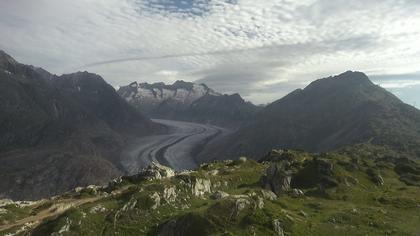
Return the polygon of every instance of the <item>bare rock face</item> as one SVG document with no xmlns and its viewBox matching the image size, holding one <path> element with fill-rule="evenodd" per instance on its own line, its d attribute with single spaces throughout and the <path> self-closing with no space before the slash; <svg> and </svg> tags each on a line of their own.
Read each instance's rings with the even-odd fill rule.
<svg viewBox="0 0 420 236">
<path fill-rule="evenodd" d="M 210 193 L 211 193 L 211 181 L 206 179 L 197 179 L 193 182 L 192 187 L 192 192 L 194 196 L 201 197 L 205 195 L 203 194 Z"/>
<path fill-rule="evenodd" d="M 147 167 L 138 174 L 133 176 L 123 177 L 126 179 L 134 182 L 146 180 L 150 181 L 151 180 L 156 180 L 164 178 L 170 178 L 174 176 L 175 176 L 175 174 L 174 170 L 169 167 L 165 166 L 162 165 L 158 163 L 152 162 L 152 164 Z"/>
<path fill-rule="evenodd" d="M 165 188 L 163 192 L 163 200 L 165 200 L 167 202 L 175 202 L 177 197 L 176 188 L 174 187 L 167 187 L 169 188 Z"/>
<path fill-rule="evenodd" d="M 15 200 L 34 200 L 54 196 L 71 190 L 79 186 L 98 185 L 103 185 L 124 172 L 120 167 L 120 157 L 129 137 L 135 136 L 139 137 L 155 133 L 159 130 L 164 131 L 166 128 L 154 123 L 139 112 L 118 95 L 112 86 L 108 84 L 100 76 L 86 72 L 82 72 L 58 76 L 51 74 L 40 68 L 19 63 L 0 49 L 0 189 L 0 198 L 11 198 Z"/>
<path fill-rule="evenodd" d="M 262 179 L 261 181 L 264 188 L 269 190 L 273 192 L 278 195 L 286 192 L 290 190 L 291 177 L 291 173 L 290 172 L 285 170 L 284 165 L 281 163 L 272 163 L 268 168 L 265 175 Z"/>
</svg>

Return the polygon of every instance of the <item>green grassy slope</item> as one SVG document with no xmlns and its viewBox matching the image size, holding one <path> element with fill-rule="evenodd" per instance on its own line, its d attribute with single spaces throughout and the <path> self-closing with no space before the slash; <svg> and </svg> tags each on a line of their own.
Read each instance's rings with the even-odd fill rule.
<svg viewBox="0 0 420 236">
<path fill-rule="evenodd" d="M 61 201 L 69 203 L 93 198 L 92 202 L 83 204 L 43 220 L 42 223 L 29 226 L 17 235 L 48 235 L 55 233 L 55 235 L 283 235 L 346 235 L 418 235 L 420 231 L 420 164 L 383 148 L 362 146 L 356 146 L 332 153 L 314 154 L 297 151 L 273 151 L 259 163 L 251 160 L 226 161 L 205 164 L 195 171 L 177 174 L 173 177 L 151 180 L 141 180 L 137 178 L 123 178 L 122 182 L 105 189 L 91 190 L 85 189 L 77 193 L 73 192 L 45 202 L 22 208 L 9 206 L 2 207 L 7 210 L 7 214 L 0 214 L 0 235 L 15 232 L 23 227 L 19 225 L 1 232 L 1 227 L 31 215 L 36 215 Z M 271 179 L 267 170 L 276 165 L 282 173 L 286 173 L 291 176 L 290 188 L 283 191 L 277 191 L 277 196 L 264 186 L 261 179 Z M 281 174 L 277 174 L 271 180 L 274 184 Z M 304 195 L 295 194 L 296 189 L 302 190 Z"/>
</svg>

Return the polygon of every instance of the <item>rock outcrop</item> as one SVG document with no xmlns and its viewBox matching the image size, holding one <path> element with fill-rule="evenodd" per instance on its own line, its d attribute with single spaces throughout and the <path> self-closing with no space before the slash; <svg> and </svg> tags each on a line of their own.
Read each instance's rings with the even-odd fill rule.
<svg viewBox="0 0 420 236">
<path fill-rule="evenodd" d="M 281 224 L 280 220 L 276 219 L 274 219 L 272 223 L 274 231 L 275 232 L 277 236 L 284 236 L 284 231 L 282 227 L 282 222 Z"/>
<path fill-rule="evenodd" d="M 175 171 L 169 167 L 160 164 L 153 161 L 150 165 L 141 171 L 137 175 L 129 176 L 122 178 L 134 182 L 136 182 L 145 180 L 149 181 L 154 180 L 158 180 L 164 178 L 170 178 L 174 176 L 175 176 Z"/>
<path fill-rule="evenodd" d="M 267 168 L 266 173 L 263 177 L 261 181 L 264 188 L 269 190 L 273 192 L 278 195 L 285 193 L 290 190 L 290 185 L 292 177 L 290 171 L 286 170 L 285 168 L 285 164 L 283 163 L 273 163 Z"/>
</svg>

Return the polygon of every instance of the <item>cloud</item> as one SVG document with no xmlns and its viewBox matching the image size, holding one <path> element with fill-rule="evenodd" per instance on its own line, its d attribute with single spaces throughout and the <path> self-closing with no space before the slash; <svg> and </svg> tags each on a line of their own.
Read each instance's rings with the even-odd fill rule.
<svg viewBox="0 0 420 236">
<path fill-rule="evenodd" d="M 373 79 L 390 88 L 397 86 L 414 87 L 420 77 L 407 78 L 405 84 L 396 81 L 402 80 L 395 75 L 409 75 L 417 72 L 420 67 L 420 15 L 420 3 L 415 0 L 356 0 L 352 1 L 338 0 L 269 0 L 263 1 L 245 0 L 69 0 L 16 0 L 12 1 L 0 1 L 0 47 L 24 63 L 38 65 L 57 74 L 71 72 L 75 70 L 87 70 L 100 74 L 114 86 L 126 84 L 134 80 L 153 82 L 161 81 L 168 82 L 179 79 L 204 82 L 224 92 L 239 92 L 249 99 L 258 103 L 265 103 L 276 99 L 296 88 L 303 87 L 312 80 L 349 70 L 360 70 L 372 75 L 382 75 Z M 399 92 L 410 93 L 407 89 Z"/>
</svg>

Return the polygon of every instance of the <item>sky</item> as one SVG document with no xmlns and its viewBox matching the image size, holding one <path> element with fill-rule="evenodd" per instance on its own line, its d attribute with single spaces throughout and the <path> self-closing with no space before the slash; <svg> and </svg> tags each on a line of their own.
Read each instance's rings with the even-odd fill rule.
<svg viewBox="0 0 420 236">
<path fill-rule="evenodd" d="M 194 81 L 206 84 L 219 92 L 230 93 L 239 93 L 247 100 L 260 104 L 271 102 L 280 98 L 295 89 L 304 87 L 314 80 L 350 70 L 365 72 L 376 83 L 394 93 L 408 104 L 420 106 L 420 1 L 414 0 L 198 0 L 0 0 L 0 48 L 22 63 L 36 65 L 56 74 L 68 73 L 86 70 L 100 75 L 115 87 L 133 82 L 161 82 L 171 83 L 177 80 Z"/>
</svg>

